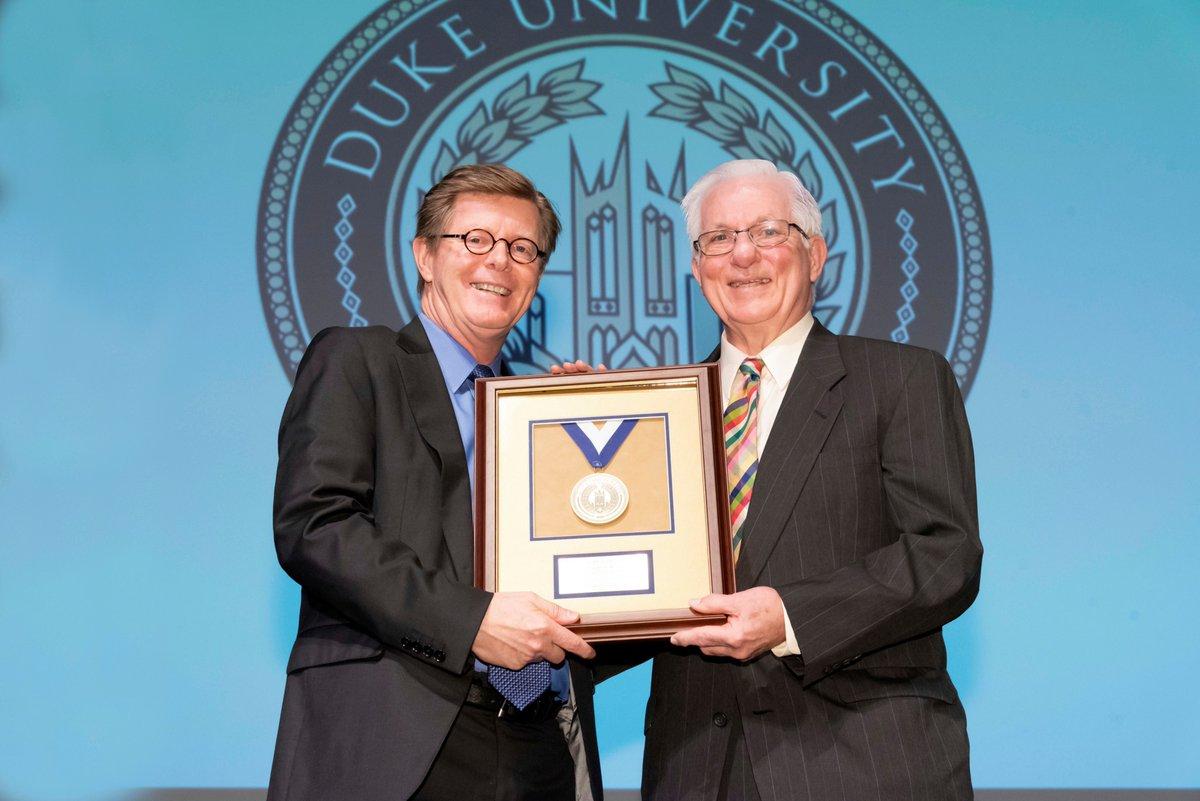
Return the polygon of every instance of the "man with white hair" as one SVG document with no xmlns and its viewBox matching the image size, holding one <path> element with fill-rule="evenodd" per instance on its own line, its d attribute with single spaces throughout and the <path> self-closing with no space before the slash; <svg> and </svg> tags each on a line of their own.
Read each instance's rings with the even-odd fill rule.
<svg viewBox="0 0 1200 801">
<path fill-rule="evenodd" d="M 737 593 L 704 597 L 692 605 L 697 612 L 727 614 L 727 623 L 681 631 L 655 659 L 646 722 L 643 794 L 647 799 L 815 799 L 971 799 L 966 718 L 947 670 L 941 627 L 967 609 L 978 591 L 981 559 L 970 434 L 957 383 L 945 359 L 931 351 L 890 342 L 832 334 L 812 317 L 813 292 L 827 256 L 818 206 L 797 178 L 767 161 L 729 161 L 700 179 L 682 202 L 693 247 L 692 272 L 725 328 L 718 349 L 708 358 L 720 363 Z"/>
</svg>

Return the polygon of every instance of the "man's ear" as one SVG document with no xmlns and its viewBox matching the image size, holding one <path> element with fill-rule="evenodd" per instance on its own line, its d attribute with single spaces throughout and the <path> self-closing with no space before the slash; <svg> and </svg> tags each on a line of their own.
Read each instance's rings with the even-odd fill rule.
<svg viewBox="0 0 1200 801">
<path fill-rule="evenodd" d="M 427 262 L 431 248 L 426 238 L 421 236 L 413 238 L 412 245 L 412 250 L 416 266 L 421 277 L 427 283 L 432 282 L 432 270 L 428 267 Z"/>
<path fill-rule="evenodd" d="M 822 237 L 818 236 L 813 238 L 809 243 L 808 252 L 810 264 L 810 281 L 814 284 L 818 281 L 822 273 L 828 254 L 828 249 L 825 241 Z"/>
</svg>

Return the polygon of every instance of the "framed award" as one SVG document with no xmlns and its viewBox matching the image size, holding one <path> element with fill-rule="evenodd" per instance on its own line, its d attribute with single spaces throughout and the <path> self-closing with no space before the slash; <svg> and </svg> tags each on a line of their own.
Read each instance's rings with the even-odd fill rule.
<svg viewBox="0 0 1200 801">
<path fill-rule="evenodd" d="M 589 641 L 665 638 L 683 627 L 723 622 L 723 616 L 702 616 L 689 610 L 689 601 L 714 592 L 734 592 L 717 366 L 711 365 L 485 379 L 477 383 L 475 583 L 488 591 L 531 591 L 580 613 L 581 621 L 572 628 Z"/>
</svg>

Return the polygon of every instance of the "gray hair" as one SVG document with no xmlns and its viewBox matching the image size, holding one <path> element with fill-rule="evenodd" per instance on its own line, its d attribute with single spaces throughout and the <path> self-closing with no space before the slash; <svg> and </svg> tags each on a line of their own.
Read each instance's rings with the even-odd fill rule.
<svg viewBox="0 0 1200 801">
<path fill-rule="evenodd" d="M 740 159 L 722 163 L 695 182 L 681 202 L 689 240 L 694 242 L 700 233 L 700 209 L 707 194 L 713 187 L 727 180 L 737 178 L 772 178 L 780 180 L 785 184 L 791 199 L 791 221 L 800 226 L 809 237 L 821 236 L 821 213 L 816 200 L 795 174 L 779 169 L 770 161 L 758 159 Z"/>
</svg>

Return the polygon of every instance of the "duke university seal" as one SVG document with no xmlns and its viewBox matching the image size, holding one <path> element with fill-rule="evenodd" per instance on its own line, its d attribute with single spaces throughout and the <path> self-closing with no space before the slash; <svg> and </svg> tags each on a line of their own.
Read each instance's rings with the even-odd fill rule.
<svg viewBox="0 0 1200 801">
<path fill-rule="evenodd" d="M 798 174 L 820 204 L 830 256 L 816 291 L 815 316 L 833 331 L 919 344 L 946 354 L 965 393 L 974 379 L 985 343 L 991 303 L 991 248 L 979 193 L 964 154 L 934 100 L 892 52 L 846 12 L 823 0 L 404 0 L 383 5 L 343 39 L 317 68 L 289 111 L 272 151 L 262 189 L 257 236 L 257 261 L 264 312 L 283 368 L 291 376 L 311 335 L 329 325 L 404 324 L 419 309 L 410 246 L 422 194 L 455 165 L 501 161 L 528 175 L 557 206 L 565 227 L 533 304 L 506 343 L 504 355 L 517 371 L 544 371 L 551 363 L 577 358 L 616 367 L 667 365 L 702 360 L 717 342 L 720 328 L 690 274 L 690 249 L 678 205 L 689 184 L 721 160 L 762 157 Z"/>
</svg>

